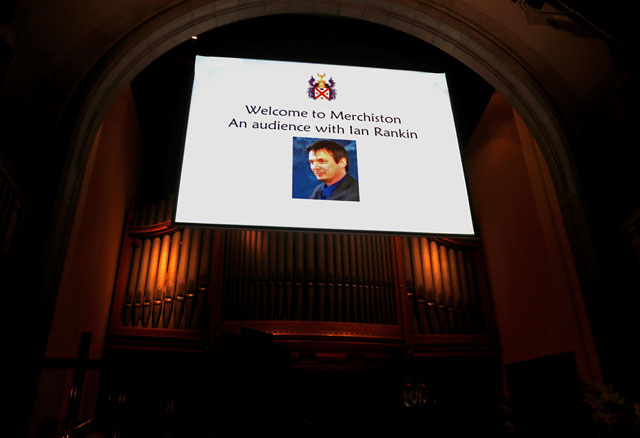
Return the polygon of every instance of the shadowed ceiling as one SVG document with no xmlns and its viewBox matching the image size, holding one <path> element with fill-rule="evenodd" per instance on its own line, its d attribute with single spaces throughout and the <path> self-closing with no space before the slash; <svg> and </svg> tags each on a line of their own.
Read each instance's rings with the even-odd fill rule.
<svg viewBox="0 0 640 438">
<path fill-rule="evenodd" d="M 493 91 L 491 87 L 475 73 L 446 53 L 414 37 L 384 26 L 358 20 L 312 15 L 277 15 L 246 20 L 220 27 L 198 36 L 197 40 L 189 40 L 160 57 L 140 74 L 132 84 L 145 149 L 141 194 L 151 198 L 172 192 L 176 183 L 193 73 L 195 55 L 237 57 L 349 65 L 446 73 L 449 86 L 461 149 L 467 143 Z M 278 78 L 266 78 L 271 86 L 278 86 Z"/>
</svg>

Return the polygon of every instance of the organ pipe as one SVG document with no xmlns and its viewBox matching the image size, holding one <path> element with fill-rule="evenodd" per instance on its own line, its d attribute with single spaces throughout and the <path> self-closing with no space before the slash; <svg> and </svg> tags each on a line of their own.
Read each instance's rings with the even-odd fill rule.
<svg viewBox="0 0 640 438">
<path fill-rule="evenodd" d="M 155 293 L 157 275 L 161 244 L 161 239 L 157 237 L 153 239 L 151 246 L 151 254 L 150 256 L 143 302 L 142 318 L 144 327 L 148 327 L 151 323 L 151 312 Z"/>
<path fill-rule="evenodd" d="M 167 201 L 166 210 L 164 221 L 171 221 L 175 204 L 175 194 L 171 193 L 173 194 L 170 194 Z"/>
<path fill-rule="evenodd" d="M 285 287 L 286 303 L 285 313 L 282 318 L 286 319 L 291 318 L 293 309 L 293 302 L 294 256 L 294 233 L 285 233 L 286 247 L 285 253 L 286 255 Z"/>
<path fill-rule="evenodd" d="M 153 223 L 154 218 L 151 204 L 147 204 L 143 206 L 140 218 L 140 221 L 138 225 L 145 225 Z"/>
<path fill-rule="evenodd" d="M 313 320 L 313 307 L 315 295 L 315 276 L 316 264 L 314 250 L 314 235 L 311 233 L 304 233 L 304 276 L 306 295 L 304 298 L 307 305 L 305 311 L 305 315 L 299 319 Z"/>
<path fill-rule="evenodd" d="M 461 309 L 462 305 L 460 285 L 460 281 L 458 273 L 456 253 L 455 248 L 448 248 L 447 251 L 448 260 L 451 282 L 452 294 L 452 298 L 451 302 L 453 310 L 455 323 L 456 323 L 456 332 L 459 332 L 464 322 Z"/>
<path fill-rule="evenodd" d="M 166 282 L 168 265 L 171 239 L 170 235 L 164 235 L 161 242 L 160 252 L 158 266 L 153 305 L 152 327 L 158 327 L 159 322 L 162 311 L 162 307 L 165 291 L 166 293 Z"/>
<path fill-rule="evenodd" d="M 471 320 L 470 322 L 471 309 L 470 296 L 468 283 L 465 268 L 464 254 L 462 250 L 457 250 L 456 255 L 458 271 L 458 275 L 460 279 L 461 301 L 461 309 L 463 313 L 463 330 L 468 332 L 471 328 Z"/>
<path fill-rule="evenodd" d="M 260 319 L 258 310 L 259 306 L 259 287 L 258 279 L 259 281 L 258 262 L 258 249 L 259 241 L 258 243 L 259 232 L 254 230 L 250 232 L 250 244 L 248 248 L 249 262 L 249 272 L 253 274 L 247 278 L 249 286 L 250 297 L 249 299 L 250 319 Z"/>
<path fill-rule="evenodd" d="M 433 269 L 432 265 L 428 239 L 424 237 L 420 239 L 420 250 L 423 266 L 423 272 L 425 288 L 425 302 L 427 319 L 429 320 L 433 333 L 441 333 L 440 325 L 436 309 L 436 299 L 434 290 Z"/>
<path fill-rule="evenodd" d="M 199 262 L 201 244 L 202 230 L 196 227 L 192 232 L 189 256 L 189 264 L 187 274 L 187 286 L 185 296 L 183 317 L 180 322 L 179 328 L 188 328 L 192 319 L 195 306 L 195 301 L 197 290 L 197 285 Z"/>
<path fill-rule="evenodd" d="M 184 311 L 185 298 L 187 287 L 187 273 L 189 262 L 190 246 L 192 233 L 192 229 L 186 228 L 182 235 L 182 244 L 180 252 L 177 278 L 176 283 L 175 298 L 173 316 L 173 322 L 172 326 L 179 329 Z"/>
<path fill-rule="evenodd" d="M 160 200 L 158 204 L 155 223 L 159 223 L 164 222 L 167 220 L 166 209 L 167 211 L 167 204 L 166 200 Z"/>
<path fill-rule="evenodd" d="M 351 298 L 352 294 L 351 285 L 352 282 L 351 269 L 350 243 L 348 235 L 341 235 L 343 271 L 342 284 L 344 295 L 344 312 L 343 316 L 345 321 L 354 321 L 351 310 Z"/>
<path fill-rule="evenodd" d="M 375 297 L 371 282 L 373 274 L 372 271 L 372 249 L 370 243 L 374 236 L 363 236 L 362 243 L 364 264 L 363 269 L 363 279 L 365 298 L 365 312 L 366 316 L 365 321 L 371 323 L 376 322 L 374 321 L 375 309 Z"/>
<path fill-rule="evenodd" d="M 239 270 L 239 253 L 238 249 L 240 245 L 240 232 L 237 230 L 233 230 L 229 232 L 230 236 L 226 239 L 227 243 L 225 254 L 228 254 L 228 268 L 229 282 L 223 285 L 223 294 L 222 307 L 228 309 L 230 318 L 237 318 L 237 300 L 240 294 L 240 291 L 238 286 Z"/>
<path fill-rule="evenodd" d="M 269 257 L 270 253 L 269 249 L 270 243 L 270 232 L 262 231 L 262 242 L 260 260 L 260 274 L 261 288 L 262 292 L 260 306 L 262 313 L 262 319 L 272 319 L 272 311 L 270 303 L 272 300 L 268 298 L 272 296 L 269 286 L 269 278 L 268 274 L 269 268 Z"/>
<path fill-rule="evenodd" d="M 336 294 L 335 259 L 334 236 L 329 234 L 330 235 L 326 235 L 326 249 L 327 269 L 326 280 L 328 309 L 327 316 L 327 320 L 336 320 L 336 310 L 335 306 Z"/>
<path fill-rule="evenodd" d="M 269 302 L 268 318 L 273 319 L 278 319 L 280 314 L 279 309 L 280 304 L 283 298 L 283 288 L 277 288 L 277 273 L 282 267 L 278 263 L 280 258 L 278 255 L 278 242 L 279 233 L 275 232 L 268 233 L 268 248 L 267 263 L 265 264 L 267 272 L 266 276 L 266 280 L 268 283 L 268 295 L 273 298 Z"/>
<path fill-rule="evenodd" d="M 133 243 L 134 248 L 127 290 L 125 297 L 125 308 L 123 312 L 123 325 L 128 326 L 132 324 L 133 318 L 133 304 L 136 292 L 136 285 L 139 273 L 142 254 L 142 244 L 139 240 L 135 240 Z"/>
<path fill-rule="evenodd" d="M 474 268 L 474 260 L 471 254 L 468 253 L 465 258 L 465 265 L 467 277 L 467 280 L 470 286 L 469 287 L 470 292 L 472 312 L 471 317 L 471 321 L 473 330 L 480 330 L 482 326 L 481 312 L 478 311 L 479 306 L 478 293 L 474 273 L 473 274 Z"/>
<path fill-rule="evenodd" d="M 135 208 L 132 216 L 131 223 L 132 226 L 138 226 L 142 224 L 142 208 Z"/>
<path fill-rule="evenodd" d="M 407 287 L 407 297 L 414 309 L 418 305 L 415 290 L 415 283 L 413 278 L 413 274 L 410 237 L 404 237 L 402 248 L 403 249 L 404 271 Z M 413 332 L 420 333 L 419 324 L 419 319 L 414 310 L 409 317 Z"/>
<path fill-rule="evenodd" d="M 343 306 L 345 294 L 344 293 L 343 260 L 342 238 L 339 234 L 331 237 L 334 243 L 335 279 L 334 278 L 336 293 L 336 307 L 334 320 L 339 321 L 344 321 L 344 306 Z"/>
<path fill-rule="evenodd" d="M 295 246 L 295 295 L 294 299 L 296 303 L 296 309 L 292 319 L 296 320 L 302 320 L 302 304 L 303 292 L 304 270 L 304 242 L 302 233 L 295 233 Z"/>
<path fill-rule="evenodd" d="M 446 309 L 446 300 L 443 282 L 439 252 L 437 243 L 434 241 L 430 241 L 429 246 L 432 265 L 432 269 L 434 284 L 434 292 L 437 311 L 438 319 L 441 324 L 441 329 L 442 333 L 450 333 Z"/>
<path fill-rule="evenodd" d="M 138 276 L 138 280 L 136 284 L 136 291 L 133 306 L 133 319 L 132 324 L 135 328 L 141 320 L 142 314 L 142 306 L 148 271 L 150 254 L 151 254 L 151 239 L 145 239 L 143 243 L 141 261 Z"/>
<path fill-rule="evenodd" d="M 285 264 L 285 259 L 284 250 L 285 246 L 284 237 L 284 233 L 280 232 L 274 232 L 272 235 L 270 249 L 270 286 L 274 296 L 277 294 L 277 297 L 273 313 L 273 319 L 282 319 L 284 306 L 285 294 L 284 278 Z"/>
<path fill-rule="evenodd" d="M 212 231 L 209 229 L 205 229 L 202 234 L 202 245 L 199 263 L 199 267 L 197 285 L 197 294 L 195 298 L 195 308 L 193 316 L 190 322 L 190 328 L 199 328 L 201 324 L 206 296 L 206 292 L 209 285 L 211 257 L 212 235 Z"/>
<path fill-rule="evenodd" d="M 413 331 L 418 334 L 469 333 L 483 329 L 475 275 L 474 250 L 442 239 L 412 236 L 394 238 L 380 235 L 344 234 L 243 230 L 227 230 L 221 249 L 222 271 L 220 309 L 222 320 L 311 320 L 379 324 L 397 324 L 398 316 L 396 308 L 395 265 L 404 271 Z M 137 209 L 132 223 L 134 227 L 144 227 L 155 221 L 161 231 L 147 234 L 133 240 L 129 272 L 124 294 L 121 320 L 122 326 L 191 329 L 200 328 L 205 317 L 204 310 L 212 273 L 213 231 L 195 228 L 169 229 L 167 223 L 172 213 L 174 198 L 150 206 Z M 399 239 L 402 253 L 394 257 L 392 239 Z"/>
<path fill-rule="evenodd" d="M 373 236 L 370 242 L 371 264 L 372 264 L 370 280 L 371 282 L 371 287 L 374 298 L 373 321 L 375 323 L 382 323 L 384 320 L 382 298 L 381 282 L 380 277 L 382 268 L 379 257 L 379 244 L 380 236 Z"/>
<path fill-rule="evenodd" d="M 410 237 L 410 245 L 412 272 L 414 284 L 414 291 L 415 295 L 414 302 L 418 312 L 418 324 L 421 333 L 430 333 L 431 331 L 425 313 L 425 301 L 424 280 L 422 270 L 422 261 L 420 257 L 419 237 Z"/>
<path fill-rule="evenodd" d="M 438 245 L 438 252 L 440 259 L 441 272 L 444 292 L 443 299 L 450 333 L 453 333 L 455 329 L 455 321 L 453 311 L 453 295 L 447 252 L 447 248 L 442 245 Z"/>
<path fill-rule="evenodd" d="M 373 248 L 374 254 L 374 280 L 376 291 L 378 298 L 378 323 L 383 323 L 389 319 L 388 310 L 386 300 L 386 292 L 384 289 L 384 267 L 382 257 L 382 242 L 383 238 L 380 236 L 375 236 Z"/>
<path fill-rule="evenodd" d="M 365 303 L 364 284 L 363 256 L 362 239 L 362 235 L 356 235 L 354 238 L 355 257 L 353 261 L 356 267 L 355 296 L 354 306 L 357 310 L 356 322 L 366 322 L 366 310 L 364 307 Z"/>
<path fill-rule="evenodd" d="M 386 306 L 389 310 L 389 318 L 386 323 L 396 324 L 397 320 L 395 301 L 393 267 L 392 268 L 391 244 L 389 238 L 384 238 L 382 242 L 383 277 L 384 284 L 384 288 L 386 292 Z"/>
<path fill-rule="evenodd" d="M 157 204 L 151 204 L 148 209 L 144 224 L 154 224 L 158 222 L 157 219 Z"/>
<path fill-rule="evenodd" d="M 350 316 L 352 321 L 360 322 L 358 304 L 358 280 L 356 260 L 357 257 L 356 252 L 356 236 L 350 235 L 348 241 L 349 263 L 351 269 L 349 277 L 350 289 L 350 298 L 351 314 Z"/>
<path fill-rule="evenodd" d="M 168 263 L 168 269 L 166 291 L 163 308 L 163 327 L 169 327 L 170 319 L 172 314 L 176 283 L 178 271 L 178 263 L 179 259 L 182 235 L 180 231 L 175 231 L 171 238 L 169 262 Z"/>
</svg>

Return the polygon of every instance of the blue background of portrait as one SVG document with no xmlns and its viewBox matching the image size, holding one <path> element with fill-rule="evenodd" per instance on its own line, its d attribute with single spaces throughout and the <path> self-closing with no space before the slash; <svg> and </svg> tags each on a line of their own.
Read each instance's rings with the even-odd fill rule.
<svg viewBox="0 0 640 438">
<path fill-rule="evenodd" d="M 333 141 L 343 146 L 347 152 L 349 159 L 349 173 L 358 181 L 356 141 L 352 140 L 345 140 L 321 138 L 293 137 L 292 182 L 292 197 L 306 199 L 314 188 L 320 183 L 311 171 L 308 162 L 308 153 L 305 152 L 306 147 L 315 142 L 324 139 Z"/>
</svg>

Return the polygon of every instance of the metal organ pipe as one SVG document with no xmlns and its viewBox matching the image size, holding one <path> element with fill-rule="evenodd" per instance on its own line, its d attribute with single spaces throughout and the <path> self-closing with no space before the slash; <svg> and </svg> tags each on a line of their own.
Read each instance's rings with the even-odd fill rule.
<svg viewBox="0 0 640 438">
<path fill-rule="evenodd" d="M 155 286 L 155 292 L 153 300 L 152 319 L 152 326 L 157 327 L 161 316 L 163 301 L 166 290 L 166 282 L 169 256 L 171 240 L 170 235 L 164 235 L 161 242 L 160 252 L 158 264 L 157 276 Z"/>
<path fill-rule="evenodd" d="M 187 274 L 189 263 L 190 245 L 191 243 L 192 229 L 187 227 L 182 234 L 182 244 L 180 252 L 176 285 L 173 318 L 173 328 L 179 328 L 184 311 L 185 298 L 187 287 Z"/>
<path fill-rule="evenodd" d="M 136 286 L 138 279 L 142 253 L 142 242 L 137 239 L 133 241 L 134 250 L 133 251 L 131 266 L 129 276 L 128 284 L 125 296 L 125 301 L 122 320 L 124 326 L 128 326 L 132 324 L 133 318 L 133 304 L 136 292 Z"/>
<path fill-rule="evenodd" d="M 174 301 L 179 257 L 180 253 L 182 232 L 176 230 L 171 237 L 170 252 L 168 265 L 168 269 L 166 289 L 166 293 L 164 298 L 163 313 L 163 327 L 169 327 Z"/>
<path fill-rule="evenodd" d="M 206 293 L 208 289 L 211 266 L 212 232 L 210 229 L 205 229 L 202 233 L 202 244 L 199 262 L 199 267 L 196 293 L 195 298 L 195 309 L 189 327 L 193 329 L 200 328 L 204 309 L 204 303 L 206 299 Z"/>
<path fill-rule="evenodd" d="M 404 269 L 413 330 L 417 334 L 450 334 L 476 332 L 482 324 L 478 309 L 477 287 L 475 283 L 473 250 L 445 240 L 414 236 L 392 237 L 380 235 L 344 234 L 246 230 L 227 230 L 216 242 L 222 242 L 222 268 L 220 311 L 221 321 L 263 320 L 320 321 L 378 324 L 398 324 L 396 302 L 394 266 Z M 149 237 L 134 240 L 121 317 L 123 326 L 186 329 L 200 329 L 205 319 L 205 306 L 212 273 L 213 230 L 197 228 L 171 229 L 167 224 L 173 209 L 174 198 L 135 211 L 136 233 L 141 233 L 139 226 L 151 223 L 158 225 L 149 228 Z M 399 239 L 402 253 L 395 259 L 393 239 Z"/>
</svg>

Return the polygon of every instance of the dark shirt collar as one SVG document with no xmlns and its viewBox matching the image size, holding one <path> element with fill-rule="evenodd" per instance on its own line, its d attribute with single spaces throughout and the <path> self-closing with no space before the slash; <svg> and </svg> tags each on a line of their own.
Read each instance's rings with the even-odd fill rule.
<svg viewBox="0 0 640 438">
<path fill-rule="evenodd" d="M 338 186 L 344 179 L 347 175 L 346 173 L 340 180 L 333 184 L 329 186 L 325 184 L 323 184 L 321 195 L 321 199 L 329 199 Z"/>
</svg>

